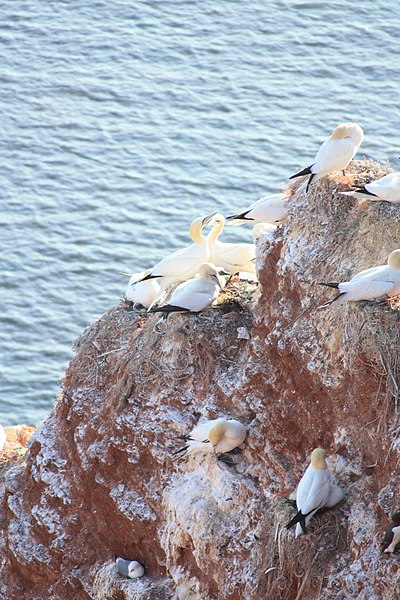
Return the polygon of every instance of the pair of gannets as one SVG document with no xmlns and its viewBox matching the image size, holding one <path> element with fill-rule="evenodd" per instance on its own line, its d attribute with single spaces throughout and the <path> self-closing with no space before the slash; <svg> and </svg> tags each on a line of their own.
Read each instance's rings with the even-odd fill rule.
<svg viewBox="0 0 400 600">
<path fill-rule="evenodd" d="M 356 154 L 364 138 L 364 133 L 361 127 L 357 123 L 350 122 L 343 123 L 336 127 L 330 136 L 321 146 L 315 157 L 313 164 L 299 172 L 291 176 L 290 179 L 296 178 L 301 176 L 310 175 L 307 185 L 306 192 L 307 192 L 312 180 L 321 178 L 336 170 L 344 170 Z"/>
<path fill-rule="evenodd" d="M 206 309 L 217 299 L 219 293 L 225 282 L 213 264 L 209 263 L 204 263 L 199 270 L 198 276 L 180 284 L 175 289 L 167 304 L 149 309 L 149 312 L 159 312 L 168 313 L 177 312 L 196 313 Z"/>
<path fill-rule="evenodd" d="M 400 512 L 396 512 L 391 516 L 392 521 L 389 527 L 387 528 L 382 545 L 382 551 L 386 553 L 393 553 L 395 550 L 397 545 L 400 544 Z"/>
<path fill-rule="evenodd" d="M 296 493 L 296 502 L 298 510 L 297 514 L 290 520 L 286 527 L 289 528 L 296 524 L 295 538 L 303 533 L 307 533 L 306 527 L 314 514 L 323 507 L 332 507 L 343 499 L 344 493 L 340 487 L 332 483 L 329 470 L 325 460 L 326 452 L 323 448 L 315 448 L 311 455 L 311 463 L 307 468 L 299 483 Z"/>
<path fill-rule="evenodd" d="M 366 198 L 373 201 L 385 201 L 393 203 L 400 203 L 400 172 L 394 172 L 380 178 L 363 186 L 347 192 L 343 192 L 344 195 L 354 196 L 358 198 Z"/>
<path fill-rule="evenodd" d="M 400 294 L 400 248 L 392 252 L 388 258 L 388 264 L 380 266 L 369 268 L 358 273 L 347 282 L 336 283 L 336 282 L 319 284 L 338 289 L 340 293 L 332 300 L 325 303 L 320 308 L 326 307 L 336 302 L 341 303 L 349 301 L 373 300 L 385 297 L 392 297 Z"/>
<path fill-rule="evenodd" d="M 120 557 L 116 557 L 116 562 L 119 574 L 125 577 L 132 579 L 141 577 L 145 574 L 145 570 L 142 564 L 135 560 L 127 560 Z"/>
<path fill-rule="evenodd" d="M 227 420 L 223 418 L 219 418 L 210 420 L 197 426 L 188 434 L 180 437 L 185 440 L 186 444 L 173 453 L 181 458 L 192 452 L 200 450 L 206 452 L 221 454 L 229 452 L 241 444 L 242 444 L 246 437 L 246 427 L 238 421 L 233 419 Z"/>
<path fill-rule="evenodd" d="M 287 214 L 287 198 L 285 194 L 281 193 L 263 197 L 252 204 L 245 210 L 242 213 L 227 217 L 227 224 L 232 225 L 238 225 L 249 222 L 254 223 L 269 223 L 275 225 L 279 225 L 285 221 Z"/>
</svg>

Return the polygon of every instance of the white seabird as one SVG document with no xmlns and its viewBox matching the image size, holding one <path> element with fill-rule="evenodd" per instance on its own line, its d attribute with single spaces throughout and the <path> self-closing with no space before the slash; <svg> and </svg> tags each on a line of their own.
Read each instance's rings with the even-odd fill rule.
<svg viewBox="0 0 400 600">
<path fill-rule="evenodd" d="M 198 276 L 182 283 L 176 287 L 167 304 L 152 308 L 147 312 L 158 312 L 169 313 L 176 312 L 197 313 L 209 307 L 217 298 L 219 293 L 225 282 L 213 264 L 209 263 L 203 263 L 200 267 Z"/>
<path fill-rule="evenodd" d="M 160 297 L 163 292 L 173 283 L 177 283 L 187 280 L 195 275 L 198 271 L 201 265 L 209 260 L 209 246 L 207 237 L 203 235 L 202 230 L 213 217 L 215 213 L 204 217 L 198 217 L 191 223 L 189 232 L 193 245 L 177 251 L 165 257 L 155 265 L 141 281 L 146 281 L 151 279 L 160 278 L 160 292 L 156 300 Z"/>
<path fill-rule="evenodd" d="M 1 452 L 3 448 L 7 438 L 6 439 L 6 434 L 4 430 L 4 429 L 0 423 L 0 450 Z"/>
<path fill-rule="evenodd" d="M 142 564 L 135 560 L 127 560 L 120 557 L 116 557 L 116 562 L 120 575 L 127 577 L 131 579 L 136 578 L 140 578 L 145 574 L 145 570 Z"/>
<path fill-rule="evenodd" d="M 310 175 L 307 185 L 306 192 L 308 191 L 311 181 L 315 178 L 316 180 L 321 178 L 336 170 L 344 170 L 356 154 L 364 138 L 364 133 L 361 127 L 357 123 L 350 122 L 343 123 L 336 127 L 330 136 L 321 146 L 312 165 L 293 175 L 289 179 L 297 178 L 301 176 Z"/>
<path fill-rule="evenodd" d="M 330 489 L 330 473 L 325 460 L 326 452 L 323 448 L 315 448 L 311 454 L 311 463 L 307 468 L 299 483 L 296 493 L 296 502 L 298 510 L 297 514 L 290 520 L 286 527 L 289 528 L 296 524 L 296 538 L 303 533 L 307 533 L 306 527 L 312 516 L 321 508 L 326 505 L 329 497 Z"/>
<path fill-rule="evenodd" d="M 242 444 L 246 437 L 246 427 L 238 421 L 233 419 L 227 420 L 223 418 L 219 418 L 207 421 L 197 426 L 188 434 L 181 437 L 186 441 L 185 445 L 177 450 L 174 454 L 181 458 L 194 451 L 203 451 L 218 454 L 229 452 L 241 444 Z"/>
<path fill-rule="evenodd" d="M 160 286 L 156 278 L 143 281 L 144 277 L 149 274 L 149 271 L 144 271 L 137 273 L 131 275 L 129 281 L 125 294 L 126 299 L 134 303 L 134 306 L 148 308 L 152 304 L 157 297 L 160 291 Z"/>
<path fill-rule="evenodd" d="M 396 204 L 400 203 L 400 172 L 393 172 L 379 179 L 347 192 L 342 192 L 344 195 L 353 196 L 357 198 L 365 198 L 374 201 L 387 201 Z"/>
<path fill-rule="evenodd" d="M 340 292 L 336 297 L 320 306 L 319 308 L 324 308 L 334 303 L 353 302 L 363 300 L 373 300 L 385 297 L 392 297 L 400 294 L 400 248 L 392 252 L 388 258 L 388 264 L 367 269 L 360 272 L 352 277 L 350 281 L 338 283 L 334 282 L 319 284 L 334 288 Z"/>
<path fill-rule="evenodd" d="M 215 213 L 210 220 L 212 227 L 207 237 L 209 245 L 210 257 L 210 262 L 214 263 L 217 267 L 221 267 L 229 273 L 233 275 L 239 272 L 243 272 L 256 273 L 255 262 L 255 245 L 250 243 L 225 243 L 218 240 L 225 224 L 225 217 L 220 213 Z"/>
<path fill-rule="evenodd" d="M 273 225 L 279 225 L 285 221 L 287 214 L 287 198 L 285 194 L 281 193 L 263 197 L 252 204 L 243 212 L 226 218 L 227 225 L 239 225 L 246 222 L 257 223 L 269 223 Z"/>
<path fill-rule="evenodd" d="M 395 550 L 397 545 L 400 544 L 400 512 L 396 512 L 391 516 L 392 521 L 389 527 L 387 528 L 382 545 L 382 551 L 386 553 L 393 553 Z"/>
</svg>

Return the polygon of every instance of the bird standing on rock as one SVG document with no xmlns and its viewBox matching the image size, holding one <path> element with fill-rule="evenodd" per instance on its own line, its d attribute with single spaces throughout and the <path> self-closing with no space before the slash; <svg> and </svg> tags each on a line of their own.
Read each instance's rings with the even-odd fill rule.
<svg viewBox="0 0 400 600">
<path fill-rule="evenodd" d="M 400 511 L 398 511 L 393 514 L 391 518 L 392 522 L 386 531 L 382 545 L 382 551 L 386 553 L 393 553 L 395 550 L 397 545 L 400 544 Z"/>
<path fill-rule="evenodd" d="M 285 221 L 287 214 L 287 196 L 283 194 L 276 194 L 263 197 L 252 204 L 244 211 L 242 213 L 227 217 L 226 222 L 227 225 L 238 225 L 249 222 L 252 223 L 269 223 L 275 225 L 279 225 Z"/>
<path fill-rule="evenodd" d="M 125 294 L 126 299 L 134 303 L 135 307 L 147 309 L 153 303 L 160 291 L 160 286 L 156 278 L 143 281 L 143 278 L 148 275 L 148 271 L 136 273 L 131 275 L 129 281 Z"/>
<path fill-rule="evenodd" d="M 241 444 L 246 439 L 246 427 L 238 421 L 233 419 L 227 420 L 223 418 L 219 418 L 208 421 L 197 426 L 188 434 L 181 437 L 186 441 L 185 445 L 177 450 L 174 454 L 181 458 L 194 451 L 200 450 L 211 453 L 220 454 L 229 452 Z"/>
<path fill-rule="evenodd" d="M 311 463 L 307 468 L 299 483 L 296 493 L 296 502 L 298 510 L 297 514 L 292 518 L 286 526 L 288 529 L 296 524 L 296 538 L 303 533 L 307 533 L 307 525 L 312 516 L 321 508 L 326 505 L 330 494 L 330 473 L 325 460 L 326 452 L 323 448 L 315 448 L 311 455 Z"/>
<path fill-rule="evenodd" d="M 389 255 L 387 265 L 373 267 L 362 271 L 352 277 L 350 281 L 341 283 L 333 282 L 319 284 L 339 290 L 339 294 L 331 300 L 321 305 L 319 308 L 324 308 L 334 303 L 353 302 L 363 300 L 374 300 L 386 297 L 392 297 L 400 294 L 400 249 L 396 249 Z"/>
<path fill-rule="evenodd" d="M 160 312 L 165 313 L 181 312 L 188 313 L 197 313 L 207 308 L 216 300 L 224 282 L 213 264 L 209 263 L 205 263 L 200 267 L 198 276 L 182 283 L 175 289 L 168 303 L 164 305 L 159 306 L 149 309 L 150 313 Z"/>
<path fill-rule="evenodd" d="M 117 556 L 116 561 L 117 566 L 119 573 L 123 576 L 131 579 L 143 577 L 145 570 L 142 564 L 135 560 L 127 560 Z"/>
<path fill-rule="evenodd" d="M 225 243 L 218 240 L 219 237 L 225 225 L 225 217 L 220 213 L 215 213 L 213 217 L 209 221 L 212 226 L 211 230 L 207 237 L 210 253 L 210 261 L 218 267 L 222 267 L 229 273 L 233 275 L 240 272 L 248 272 L 254 274 L 256 273 L 255 260 L 255 245 L 250 243 Z"/>
<path fill-rule="evenodd" d="M 289 179 L 297 178 L 301 176 L 310 175 L 306 189 L 307 193 L 312 180 L 321 178 L 336 170 L 344 170 L 356 154 L 364 138 L 364 133 L 361 127 L 357 123 L 350 122 L 343 123 L 336 127 L 330 136 L 321 146 L 312 165 L 293 175 Z"/>
<path fill-rule="evenodd" d="M 354 190 L 346 192 L 341 192 L 345 195 L 352 196 L 363 199 L 364 198 L 373 201 L 387 201 L 396 204 L 400 204 L 400 172 L 393 172 L 381 178 L 366 184 L 362 187 L 355 188 Z"/>
</svg>

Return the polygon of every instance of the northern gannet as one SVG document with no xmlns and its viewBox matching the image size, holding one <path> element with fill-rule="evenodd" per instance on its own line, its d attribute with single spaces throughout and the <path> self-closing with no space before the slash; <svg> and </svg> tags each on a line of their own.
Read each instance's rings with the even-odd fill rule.
<svg viewBox="0 0 400 600">
<path fill-rule="evenodd" d="M 201 265 L 209 260 L 209 246 L 207 238 L 202 232 L 203 228 L 209 223 L 216 213 L 213 213 L 205 217 L 198 217 L 191 223 L 189 231 L 193 244 L 190 246 L 177 251 L 165 257 L 155 265 L 141 281 L 145 281 L 151 279 L 160 278 L 160 289 L 162 293 L 171 283 L 176 282 L 184 281 L 194 276 L 198 271 Z"/>
<path fill-rule="evenodd" d="M 246 222 L 257 223 L 269 223 L 275 225 L 279 225 L 285 221 L 287 214 L 287 196 L 283 194 L 276 194 L 263 197 L 252 204 L 243 212 L 226 218 L 227 225 L 239 225 Z"/>
<path fill-rule="evenodd" d="M 395 172 L 384 176 L 379 179 L 366 184 L 362 187 L 355 188 L 354 190 L 346 192 L 341 192 L 345 195 L 352 196 L 359 198 L 366 198 L 373 201 L 387 201 L 395 204 L 400 202 L 400 172 Z"/>
<path fill-rule="evenodd" d="M 382 551 L 386 553 L 393 553 L 400 542 L 400 512 L 395 512 L 391 517 L 392 521 L 389 527 L 387 528 L 382 545 Z"/>
<path fill-rule="evenodd" d="M 389 255 L 387 265 L 373 267 L 362 271 L 352 277 L 350 281 L 338 283 L 334 282 L 319 284 L 337 289 L 340 293 L 336 297 L 320 306 L 321 309 L 334 303 L 353 302 L 363 300 L 373 300 L 385 297 L 391 297 L 400 294 L 400 249 L 396 249 Z"/>
<path fill-rule="evenodd" d="M 154 301 L 157 297 L 160 291 L 160 286 L 156 278 L 143 281 L 143 279 L 148 273 L 148 271 L 145 271 L 137 273 L 131 275 L 129 281 L 125 294 L 126 299 L 134 303 L 138 307 L 143 307 L 147 309 Z"/>
<path fill-rule="evenodd" d="M 327 175 L 333 171 L 345 169 L 353 158 L 358 150 L 364 138 L 364 133 L 361 127 L 357 123 L 350 122 L 343 123 L 336 127 L 330 136 L 321 146 L 316 156 L 312 165 L 293 175 L 289 179 L 307 175 L 311 175 L 307 184 L 306 193 L 308 190 L 311 182 L 313 178 L 318 179 Z"/>
<path fill-rule="evenodd" d="M 217 298 L 219 293 L 225 282 L 213 264 L 209 263 L 205 263 L 200 266 L 198 276 L 190 279 L 177 286 L 167 304 L 151 308 L 148 312 L 160 312 L 167 313 L 176 312 L 197 313 L 209 307 Z"/>
<path fill-rule="evenodd" d="M 177 450 L 174 454 L 181 458 L 194 451 L 200 450 L 217 454 L 226 453 L 232 450 L 241 444 L 246 439 L 246 427 L 238 421 L 233 419 L 229 420 L 222 418 L 207 421 L 197 426 L 188 434 L 181 437 L 186 441 L 185 445 Z"/>
<path fill-rule="evenodd" d="M 315 448 L 311 454 L 311 463 L 307 468 L 299 483 L 296 493 L 296 502 L 298 510 L 297 514 L 290 520 L 286 527 L 289 528 L 296 524 L 296 538 L 303 533 L 307 533 L 306 527 L 309 521 L 314 514 L 327 503 L 330 491 L 330 473 L 325 460 L 326 452 L 323 448 Z"/>
<path fill-rule="evenodd" d="M 212 227 L 207 237 L 209 245 L 210 256 L 209 260 L 218 267 L 221 267 L 231 274 L 235 274 L 239 272 L 243 272 L 256 273 L 255 260 L 255 245 L 248 243 L 225 243 L 218 240 L 225 224 L 225 217 L 220 213 L 216 213 L 210 220 Z"/>
</svg>

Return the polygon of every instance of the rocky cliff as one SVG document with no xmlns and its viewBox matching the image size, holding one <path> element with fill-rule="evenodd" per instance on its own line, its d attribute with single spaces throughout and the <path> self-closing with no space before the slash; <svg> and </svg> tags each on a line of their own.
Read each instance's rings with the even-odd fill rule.
<svg viewBox="0 0 400 600">
<path fill-rule="evenodd" d="M 184 600 L 323 599 L 393 599 L 399 596 L 399 555 L 381 555 L 380 542 L 390 513 L 399 506 L 400 419 L 398 410 L 399 308 L 397 301 L 340 305 L 318 311 L 317 306 L 335 294 L 316 282 L 342 280 L 362 269 L 385 262 L 389 252 L 400 246 L 399 208 L 390 204 L 358 202 L 341 194 L 338 188 L 382 175 L 381 167 L 370 161 L 354 161 L 351 175 L 314 182 L 307 197 L 298 182 L 292 187 L 288 224 L 272 233 L 261 234 L 256 248 L 260 285 L 233 280 L 221 300 L 221 305 L 198 316 L 175 316 L 166 322 L 130 311 L 123 303 L 104 315 L 83 333 L 64 377 L 62 392 L 53 411 L 34 435 L 26 462 L 6 472 L 1 509 L 0 598 L 15 599 L 177 599 Z M 343 503 L 311 520 L 308 535 L 297 539 L 283 526 L 295 512 L 289 498 L 308 462 L 311 450 L 318 445 L 327 448 L 329 468 L 347 493 Z M 248 437 L 229 465 L 200 452 L 181 461 L 172 461 L 178 435 L 188 432 L 199 420 L 218 416 L 240 419 L 248 428 Z M 147 569 L 143 579 L 127 580 L 117 574 L 114 555 L 140 560 Z"/>
</svg>

